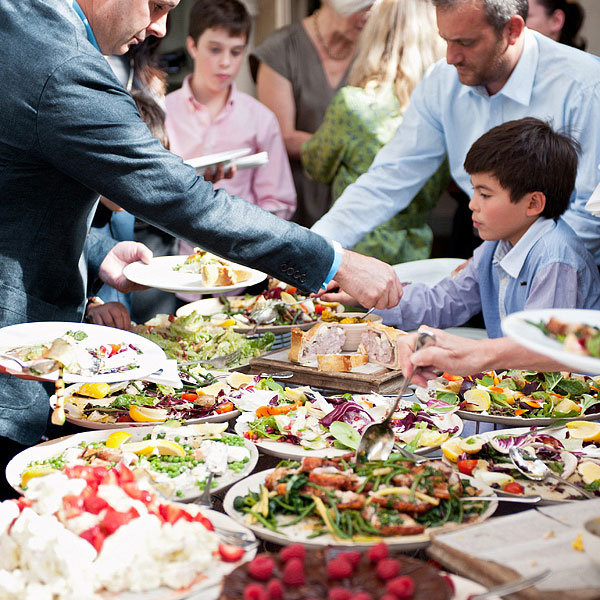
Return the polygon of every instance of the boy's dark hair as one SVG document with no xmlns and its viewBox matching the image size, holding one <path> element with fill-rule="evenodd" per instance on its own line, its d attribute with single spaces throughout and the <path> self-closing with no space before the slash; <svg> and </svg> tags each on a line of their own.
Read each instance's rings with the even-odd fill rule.
<svg viewBox="0 0 600 600">
<path fill-rule="evenodd" d="M 251 18 L 244 5 L 238 0 L 197 0 L 190 11 L 189 20 L 188 34 L 196 42 L 206 29 L 213 28 L 221 28 L 227 30 L 231 36 L 236 36 L 245 35 L 247 43 L 251 30 Z"/>
<path fill-rule="evenodd" d="M 541 216 L 549 218 L 557 219 L 567 210 L 575 183 L 580 146 L 578 142 L 567 135 L 561 134 L 553 130 L 550 124 L 535 118 L 528 117 L 518 120 L 510 121 L 493 128 L 480 137 L 471 147 L 464 162 L 464 168 L 468 174 L 488 173 L 494 176 L 503 188 L 509 191 L 511 202 L 518 203 L 526 194 L 538 191 L 544 193 L 547 202 Z"/>
</svg>

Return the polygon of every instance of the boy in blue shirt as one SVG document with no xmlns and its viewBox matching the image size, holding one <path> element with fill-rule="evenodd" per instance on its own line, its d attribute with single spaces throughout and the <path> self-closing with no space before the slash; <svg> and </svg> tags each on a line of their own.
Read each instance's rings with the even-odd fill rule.
<svg viewBox="0 0 600 600">
<path fill-rule="evenodd" d="M 554 131 L 549 124 L 534 118 L 525 118 L 507 122 L 488 131 L 475 142 L 467 154 L 464 167 L 470 176 L 474 191 L 469 207 L 473 214 L 473 223 L 484 243 L 477 248 L 465 268 L 453 277 L 447 277 L 432 288 L 416 283 L 404 287 L 402 299 L 395 308 L 375 312 L 382 316 L 385 324 L 408 330 L 415 329 L 423 324 L 439 328 L 461 325 L 482 310 L 488 336 L 493 338 L 502 336 L 500 322 L 505 315 L 522 310 L 538 308 L 600 308 L 600 275 L 592 257 L 576 234 L 561 217 L 568 207 L 576 176 L 578 143 Z"/>
</svg>

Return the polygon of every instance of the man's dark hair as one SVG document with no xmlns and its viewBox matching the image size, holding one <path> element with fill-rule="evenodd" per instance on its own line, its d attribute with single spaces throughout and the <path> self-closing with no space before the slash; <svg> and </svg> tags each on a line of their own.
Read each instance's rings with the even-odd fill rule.
<svg viewBox="0 0 600 600">
<path fill-rule="evenodd" d="M 510 121 L 493 128 L 483 135 L 471 146 L 464 163 L 465 170 L 470 175 L 484 173 L 494 176 L 502 187 L 509 191 L 511 202 L 518 203 L 526 194 L 538 191 L 546 196 L 546 204 L 541 216 L 557 219 L 568 209 L 571 194 L 574 188 L 577 170 L 579 143 L 567 135 L 554 131 L 550 124 L 535 118 L 528 117 L 518 120 Z"/>
<path fill-rule="evenodd" d="M 247 42 L 249 38 L 251 30 L 251 18 L 244 5 L 238 0 L 197 0 L 190 11 L 189 21 L 188 34 L 196 42 L 205 30 L 212 28 L 219 28 L 227 30 L 231 36 L 238 36 L 245 35 Z"/>
<path fill-rule="evenodd" d="M 528 13 L 528 0 L 481 0 L 488 22 L 497 32 L 501 31 L 513 16 L 518 15 L 526 20 Z M 478 0 L 431 0 L 434 6 L 441 9 L 448 8 L 469 2 L 475 3 Z"/>
</svg>

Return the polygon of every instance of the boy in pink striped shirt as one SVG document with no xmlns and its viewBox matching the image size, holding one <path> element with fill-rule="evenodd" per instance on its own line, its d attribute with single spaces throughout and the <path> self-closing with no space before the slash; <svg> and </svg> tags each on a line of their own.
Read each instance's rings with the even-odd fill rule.
<svg viewBox="0 0 600 600">
<path fill-rule="evenodd" d="M 266 151 L 269 156 L 269 164 L 256 168 L 237 171 L 232 178 L 219 181 L 214 185 L 289 220 L 296 207 L 296 196 L 291 171 L 277 119 L 271 111 L 254 98 L 237 90 L 234 81 L 242 65 L 251 27 L 251 18 L 243 4 L 237 0 L 198 0 L 191 9 L 186 47 L 193 60 L 193 73 L 186 78 L 180 89 L 166 96 L 166 125 L 172 151 L 187 159 L 218 152 L 248 147 L 255 153 Z M 193 254 L 193 248 L 181 240 L 179 249 L 182 254 Z M 194 300 L 197 296 L 180 296 L 186 300 Z"/>
</svg>

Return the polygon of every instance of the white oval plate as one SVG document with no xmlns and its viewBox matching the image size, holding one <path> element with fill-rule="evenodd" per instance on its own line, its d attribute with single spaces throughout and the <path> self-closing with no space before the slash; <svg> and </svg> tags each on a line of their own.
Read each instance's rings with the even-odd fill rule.
<svg viewBox="0 0 600 600">
<path fill-rule="evenodd" d="M 249 279 L 234 285 L 211 287 L 205 285 L 201 274 L 187 273 L 173 270 L 175 266 L 183 263 L 188 255 L 154 257 L 147 265 L 139 261 L 129 264 L 124 268 L 123 273 L 129 280 L 142 285 L 168 292 L 179 293 L 215 293 L 229 291 L 254 285 L 264 280 L 267 276 L 262 272 L 232 263 L 235 268 L 245 270 L 251 274 Z"/>
<path fill-rule="evenodd" d="M 207 167 L 217 165 L 249 155 L 252 149 L 248 147 L 245 148 L 235 149 L 188 159 L 184 162 L 200 171 L 199 175 L 202 175 L 204 171 Z"/>
<path fill-rule="evenodd" d="M 354 451 L 350 449 L 340 449 L 332 447 L 315 450 L 306 449 L 299 445 L 286 442 L 269 441 L 261 440 L 252 441 L 263 453 L 283 459 L 294 460 L 301 460 L 307 457 L 332 458 L 346 455 Z M 453 422 L 453 426 L 458 426 L 458 431 L 450 437 L 460 436 L 463 428 L 463 422 L 456 414 L 451 415 Z M 245 432 L 249 430 L 245 423 L 240 423 L 238 419 L 234 426 L 235 431 L 239 436 L 243 437 Z M 415 451 L 416 454 L 425 455 L 440 449 L 440 445 L 429 447 L 421 447 Z"/>
<path fill-rule="evenodd" d="M 134 428 L 148 426 L 150 423 L 138 422 L 105 423 L 76 418 L 69 414 L 68 407 L 65 407 L 65 413 L 66 421 L 83 428 L 95 430 L 120 429 Z M 186 420 L 184 424 L 215 423 L 225 422 L 238 417 L 241 413 L 238 409 L 225 413 L 212 415 L 199 418 Z M 79 388 L 81 384 L 77 384 L 66 388 L 65 392 L 67 396 L 71 393 Z M 52 395 L 49 400 L 51 409 L 56 408 L 56 396 Z M 160 421 L 153 424 L 160 425 Z M 95 399 L 90 398 L 90 402 Z"/>
<path fill-rule="evenodd" d="M 509 337 L 521 345 L 528 349 L 550 358 L 575 370 L 596 375 L 600 374 L 600 359 L 572 352 L 565 350 L 562 343 L 546 335 L 537 327 L 530 323 L 547 322 L 552 316 L 563 322 L 574 324 L 583 324 L 600 328 L 600 311 L 580 309 L 564 309 L 552 308 L 523 311 L 510 314 L 502 321 L 502 330 Z"/>
<path fill-rule="evenodd" d="M 99 431 L 89 431 L 60 438 L 52 443 L 44 443 L 28 448 L 14 456 L 7 465 L 5 472 L 8 483 L 19 493 L 24 493 L 20 486 L 21 474 L 32 461 L 47 459 L 60 454 L 68 448 L 76 447 L 82 442 L 88 443 L 105 441 L 112 431 L 107 429 Z M 245 439 L 245 446 L 250 453 L 250 458 L 243 471 L 238 473 L 228 472 L 222 476 L 214 476 L 218 486 L 212 489 L 213 493 L 223 490 L 251 473 L 257 464 L 258 458 L 258 452 L 255 446 Z M 133 435 L 126 441 L 130 442 L 141 441 L 146 434 L 150 433 L 153 427 L 160 424 L 155 424 L 150 426 L 129 428 L 124 430 Z M 193 500 L 201 496 L 202 492 L 198 487 L 198 492 L 181 498 L 168 498 L 174 501 L 185 502 Z"/>
<path fill-rule="evenodd" d="M 422 534 L 417 535 L 374 538 L 373 541 L 356 542 L 339 540 L 328 534 L 313 538 L 307 537 L 312 533 L 312 529 L 301 523 L 281 529 L 289 534 L 274 532 L 259 524 L 247 525 L 245 521 L 245 514 L 237 511 L 232 504 L 237 496 L 244 496 L 251 491 L 258 492 L 261 484 L 264 484 L 266 476 L 275 470 L 270 469 L 261 472 L 255 473 L 233 485 L 226 494 L 223 506 L 226 513 L 239 523 L 249 528 L 260 538 L 269 541 L 282 545 L 286 545 L 300 542 L 308 548 L 319 548 L 328 546 L 341 547 L 350 547 L 358 549 L 366 549 L 383 540 L 391 549 L 402 550 L 406 551 L 426 547 L 430 541 L 429 534 L 453 529 L 455 525 L 444 526 L 427 530 Z M 495 490 L 467 476 L 461 476 L 462 479 L 468 480 L 472 486 L 483 491 L 485 496 L 496 496 Z M 498 505 L 498 501 L 490 501 L 487 508 L 476 522 L 480 522 L 490 517 L 495 511 Z"/>
<path fill-rule="evenodd" d="M 426 259 L 397 264 L 393 266 L 396 273 L 401 282 L 414 283 L 423 283 L 431 287 L 435 285 L 444 278 L 450 276 L 453 270 L 465 262 L 465 259 L 455 258 L 437 258 L 433 259 Z"/>
<path fill-rule="evenodd" d="M 113 383 L 144 378 L 161 369 L 166 363 L 166 355 L 158 345 L 147 339 L 134 333 L 115 328 L 92 324 L 73 322 L 33 322 L 9 326 L 0 329 L 0 351 L 5 351 L 15 347 L 50 342 L 62 336 L 68 331 L 82 331 L 89 336 L 79 343 L 86 348 L 90 348 L 105 345 L 126 343 L 134 346 L 143 352 L 136 357 L 137 367 L 122 372 L 87 376 L 78 375 L 64 372 L 64 381 L 70 383 L 98 382 Z M 19 376 L 20 369 L 13 360 L 0 358 L 0 364 L 14 375 Z M 58 370 L 48 374 L 37 376 L 26 375 L 25 377 L 46 381 L 55 381 L 58 377 Z"/>
</svg>

